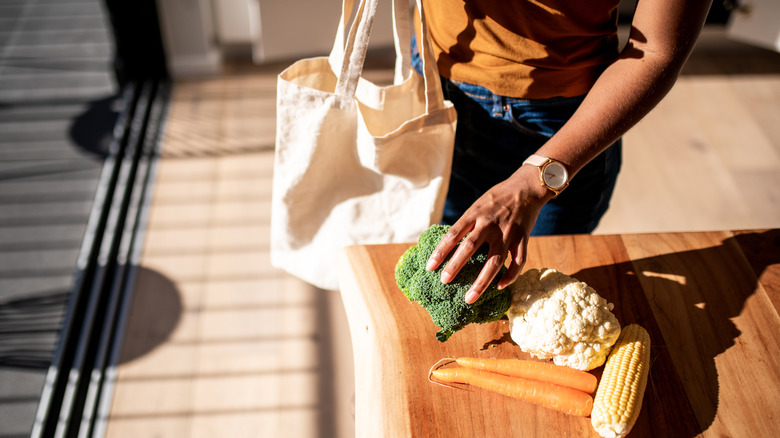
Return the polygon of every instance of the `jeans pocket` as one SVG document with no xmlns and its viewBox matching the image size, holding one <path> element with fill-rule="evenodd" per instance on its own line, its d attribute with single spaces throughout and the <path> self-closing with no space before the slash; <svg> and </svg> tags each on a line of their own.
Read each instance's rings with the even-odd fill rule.
<svg viewBox="0 0 780 438">
<path fill-rule="evenodd" d="M 581 103 L 584 96 L 565 97 L 537 100 L 530 100 L 507 98 L 504 104 L 505 117 L 524 133 L 529 130 L 545 138 L 550 138 L 570 119 Z"/>
<path fill-rule="evenodd" d="M 519 118 L 515 116 L 517 109 L 510 104 L 505 104 L 504 109 L 504 118 L 510 123 L 512 127 L 522 135 L 543 140 L 549 139 L 555 132 L 546 132 L 533 125 L 520 120 Z"/>
</svg>

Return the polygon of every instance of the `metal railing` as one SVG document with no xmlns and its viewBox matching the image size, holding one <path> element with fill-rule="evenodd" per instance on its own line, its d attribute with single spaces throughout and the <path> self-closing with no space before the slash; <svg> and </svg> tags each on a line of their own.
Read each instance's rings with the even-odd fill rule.
<svg viewBox="0 0 780 438">
<path fill-rule="evenodd" d="M 115 369 L 121 344 L 126 310 L 131 297 L 151 195 L 151 183 L 154 177 L 163 123 L 166 115 L 171 85 L 165 81 L 151 81 L 143 83 L 129 83 L 123 91 L 124 108 L 115 125 L 112 144 L 103 166 L 87 228 L 81 247 L 75 276 L 58 345 L 46 376 L 32 431 L 31 437 L 90 437 L 104 434 L 115 378 Z"/>
</svg>

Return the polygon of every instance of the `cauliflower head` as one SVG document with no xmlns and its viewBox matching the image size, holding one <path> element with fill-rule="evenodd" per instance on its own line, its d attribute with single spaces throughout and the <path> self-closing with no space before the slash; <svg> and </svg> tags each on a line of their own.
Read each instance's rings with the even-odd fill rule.
<svg viewBox="0 0 780 438">
<path fill-rule="evenodd" d="M 609 303 L 587 284 L 553 269 L 531 269 L 522 275 L 511 287 L 512 303 L 507 313 L 510 324 L 510 337 L 523 351 L 541 359 L 552 359 L 555 364 L 588 371 L 602 365 L 619 336 L 621 328 L 612 311 L 614 305 Z"/>
</svg>

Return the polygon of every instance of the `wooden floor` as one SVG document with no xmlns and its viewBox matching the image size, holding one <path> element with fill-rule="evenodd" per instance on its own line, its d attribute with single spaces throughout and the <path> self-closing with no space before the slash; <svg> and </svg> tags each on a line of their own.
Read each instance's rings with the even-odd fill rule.
<svg viewBox="0 0 780 438">
<path fill-rule="evenodd" d="M 148 228 L 107 429 L 108 437 L 252 437 L 257 436 L 338 437 L 354 435 L 351 413 L 353 357 L 339 294 L 319 291 L 270 267 L 268 254 L 269 208 L 273 156 L 275 77 L 282 65 L 232 70 L 217 78 L 177 82 L 168 120 Z M 717 32 L 702 45 L 669 97 L 625 138 L 625 162 L 613 203 L 597 232 L 608 233 L 779 227 L 780 219 L 780 55 L 724 41 Z M 368 72 L 378 78 L 388 78 L 389 69 L 381 68 Z"/>
<path fill-rule="evenodd" d="M 717 30 L 703 33 L 698 47 L 672 91 L 652 113 L 626 135 L 624 141 L 624 164 L 612 204 L 597 231 L 601 233 L 704 230 L 776 227 L 780 224 L 780 99 L 780 55 L 729 42 Z"/>
</svg>

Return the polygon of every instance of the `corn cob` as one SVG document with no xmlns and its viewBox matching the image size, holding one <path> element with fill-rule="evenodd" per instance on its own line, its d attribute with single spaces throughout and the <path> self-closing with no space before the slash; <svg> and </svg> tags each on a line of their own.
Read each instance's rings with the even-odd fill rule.
<svg viewBox="0 0 780 438">
<path fill-rule="evenodd" d="M 592 425 L 601 436 L 607 438 L 621 438 L 626 436 L 633 426 L 639 414 L 649 372 L 650 360 L 650 340 L 647 331 L 637 324 L 632 324 L 624 328 L 607 361 L 595 396 L 591 419 Z"/>
</svg>

